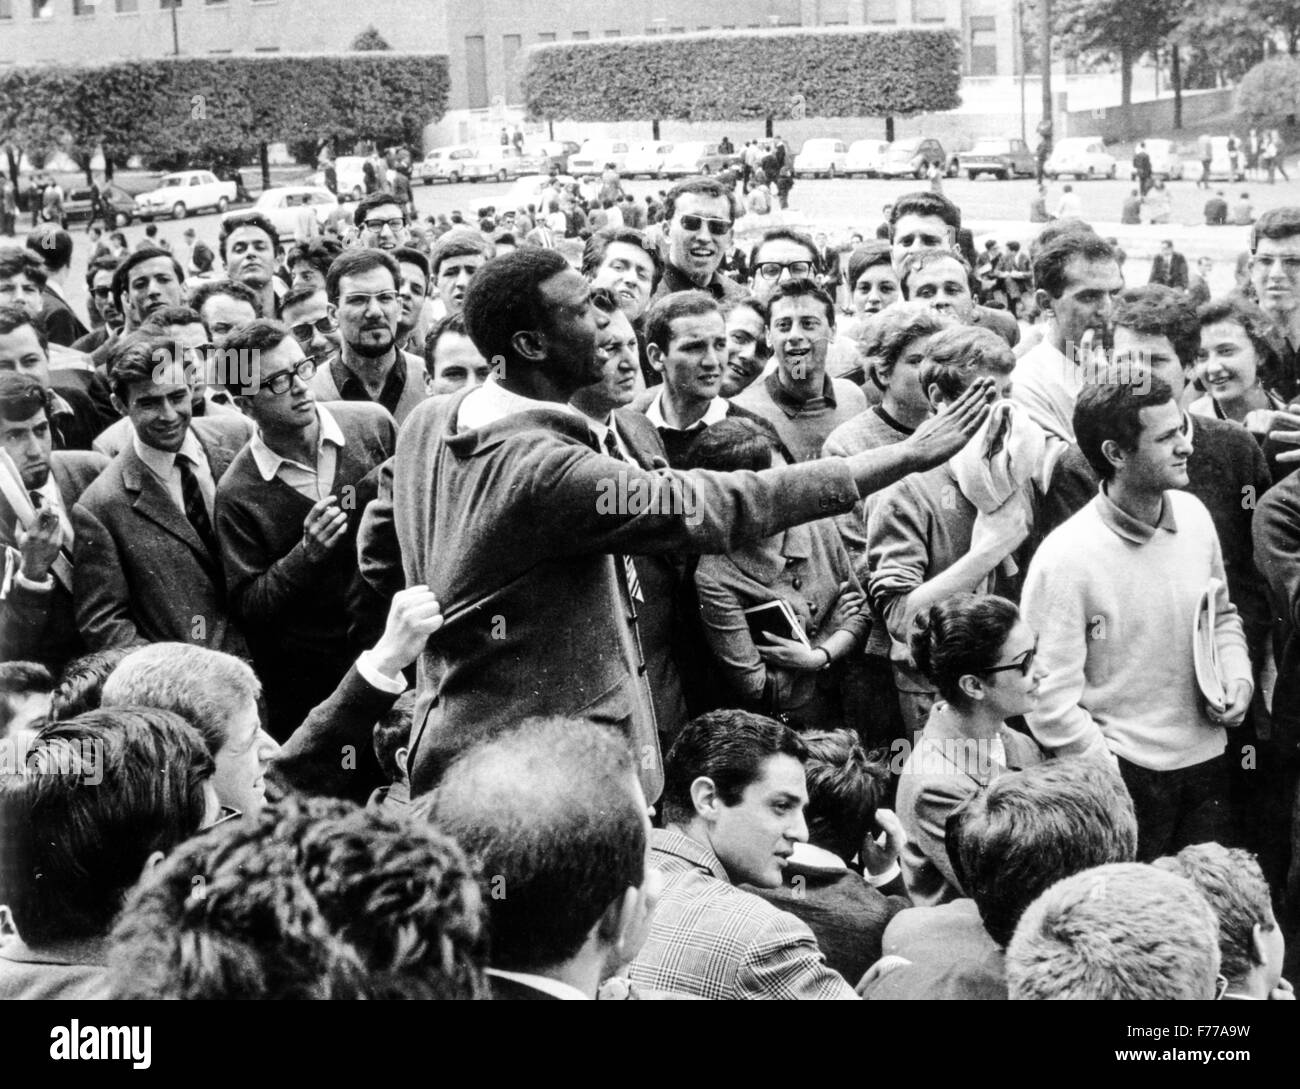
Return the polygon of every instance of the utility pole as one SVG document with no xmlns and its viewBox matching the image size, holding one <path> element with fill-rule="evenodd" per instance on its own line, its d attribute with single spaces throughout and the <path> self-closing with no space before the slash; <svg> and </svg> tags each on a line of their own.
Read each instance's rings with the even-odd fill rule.
<svg viewBox="0 0 1300 1089">
<path fill-rule="evenodd" d="M 1053 134 L 1053 101 L 1051 83 L 1051 0 L 1039 0 L 1041 17 L 1040 28 L 1040 48 L 1042 72 L 1042 122 L 1040 126 L 1040 133 L 1051 145 Z"/>
<path fill-rule="evenodd" d="M 173 39 L 173 56 L 180 56 L 177 10 L 180 0 L 170 0 L 169 4 Z"/>
</svg>

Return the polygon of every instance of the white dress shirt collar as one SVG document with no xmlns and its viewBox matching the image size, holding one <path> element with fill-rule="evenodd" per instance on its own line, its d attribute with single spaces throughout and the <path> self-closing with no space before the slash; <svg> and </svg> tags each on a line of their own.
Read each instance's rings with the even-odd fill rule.
<svg viewBox="0 0 1300 1089">
<path fill-rule="evenodd" d="M 176 456 L 183 456 L 196 466 L 205 461 L 204 452 L 192 429 L 187 429 L 182 445 L 178 453 L 165 452 L 149 446 L 141 441 L 137 433 L 133 433 L 132 440 L 135 453 L 150 471 L 163 482 L 168 482 L 174 469 Z"/>
<path fill-rule="evenodd" d="M 571 985 L 549 977 L 491 968 L 485 970 L 488 975 L 520 983 L 562 1000 L 591 1000 L 589 996 Z"/>
<path fill-rule="evenodd" d="M 283 465 L 289 465 L 316 475 L 319 465 L 303 465 L 281 456 L 266 445 L 259 428 L 249 443 L 251 455 L 263 480 L 269 482 L 274 479 Z M 317 404 L 316 408 L 320 425 L 317 447 L 317 462 L 319 463 L 321 450 L 327 442 L 342 450 L 345 444 L 345 437 L 337 422 L 323 405 Z"/>
<path fill-rule="evenodd" d="M 726 418 L 730 403 L 720 396 L 713 399 L 701 419 L 686 429 L 675 428 L 667 422 L 661 404 L 665 391 L 661 388 L 646 408 L 645 415 L 654 427 L 663 429 L 693 431 L 712 426 Z"/>
</svg>

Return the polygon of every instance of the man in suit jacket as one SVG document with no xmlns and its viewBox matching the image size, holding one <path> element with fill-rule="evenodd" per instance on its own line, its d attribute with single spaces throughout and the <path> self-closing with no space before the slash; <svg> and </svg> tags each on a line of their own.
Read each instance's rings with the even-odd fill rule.
<svg viewBox="0 0 1300 1089">
<path fill-rule="evenodd" d="M 41 315 L 52 343 L 68 347 L 89 332 L 68 301 L 64 287 L 73 253 L 73 239 L 68 232 L 51 224 L 42 224 L 28 234 L 25 246 L 42 261 L 47 275 L 41 291 Z"/>
<path fill-rule="evenodd" d="M 591 304 L 589 284 L 555 252 L 529 248 L 488 262 L 471 282 L 464 309 L 467 329 L 484 358 L 501 357 L 500 371 L 485 384 L 418 407 L 399 433 L 394 469 L 394 508 L 407 585 L 428 584 L 443 604 L 447 625 L 421 658 L 412 739 L 412 794 L 426 792 L 464 747 L 531 714 L 572 714 L 617 727 L 633 742 L 648 799 L 658 797 L 662 775 L 651 701 L 639 660 L 625 569 L 613 556 L 728 550 L 736 540 L 772 535 L 787 526 L 849 510 L 860 493 L 876 489 L 959 448 L 987 414 L 988 385 L 981 383 L 952 412 L 922 426 L 911 439 L 885 450 L 757 474 L 647 472 L 596 452 L 590 426 L 567 402 L 578 389 L 602 377 L 595 341 L 609 319 Z"/>
<path fill-rule="evenodd" d="M 364 508 L 355 499 L 359 481 L 392 453 L 396 433 L 392 418 L 380 405 L 337 401 L 329 409 L 317 404 L 308 384 L 316 367 L 284 324 L 260 318 L 230 335 L 222 344 L 226 356 L 252 361 L 250 373 L 227 376 L 226 388 L 258 430 L 227 470 L 217 489 L 215 521 L 232 611 L 247 633 L 254 665 L 263 681 L 270 734 L 283 741 L 313 707 L 334 690 L 361 648 L 349 645 L 347 595 L 357 575 L 356 531 Z"/>
<path fill-rule="evenodd" d="M 243 636 L 229 615 L 217 539 L 212 523 L 216 484 L 246 440 L 243 428 L 220 417 L 191 421 L 190 392 L 180 360 L 160 365 L 155 358 L 173 348 L 168 342 L 137 334 L 121 339 L 112 352 L 114 402 L 133 421 L 134 439 L 84 493 L 72 513 L 76 535 L 74 593 L 78 625 L 89 650 L 162 641 L 189 642 L 239 656 L 247 651 Z"/>
<path fill-rule="evenodd" d="M 1185 291 L 1188 286 L 1188 269 L 1185 256 L 1175 251 L 1171 240 L 1166 240 L 1161 243 L 1160 251 L 1153 260 L 1148 282 L 1162 285 Z"/>
<path fill-rule="evenodd" d="M 795 731 L 769 718 L 743 711 L 715 711 L 688 723 L 668 754 L 663 807 L 666 828 L 651 833 L 652 859 L 664 885 L 645 943 L 628 970 L 634 984 L 712 999 L 853 999 L 849 983 L 827 966 L 813 933 L 804 922 L 736 886 L 743 882 L 762 888 L 778 888 L 790 854 L 809 837 L 802 813 L 807 803 L 804 764 L 808 751 Z"/>
<path fill-rule="evenodd" d="M 51 350 L 42 321 L 26 302 L 14 305 L 0 305 L 0 371 L 19 371 L 32 374 L 52 395 L 50 402 L 50 420 L 56 450 L 90 450 L 93 439 L 105 425 L 106 419 L 96 408 L 90 393 L 82 387 L 80 376 L 65 368 L 52 369 Z M 79 368 L 85 357 L 73 359 Z"/>
<path fill-rule="evenodd" d="M 649 811 L 637 778 L 634 755 L 612 731 L 582 720 L 556 718 L 529 721 L 473 749 L 452 768 L 433 793 L 418 803 L 416 814 L 455 839 L 504 895 L 485 896 L 492 937 L 489 976 L 494 1000 L 578 1000 L 595 998 L 600 984 L 639 952 L 654 911 L 660 882 L 648 859 Z"/>
<path fill-rule="evenodd" d="M 31 525 L 22 526 L 11 503 L 0 493 L 0 549 L 4 556 L 4 568 L 0 575 L 0 660 L 38 661 L 57 676 L 69 660 L 83 651 L 75 620 L 71 560 L 74 538 L 70 512 L 87 487 L 109 463 L 107 457 L 87 452 L 53 452 L 48 410 L 49 394 L 31 374 L 0 373 L 0 444 L 21 476 L 18 485 L 26 494 L 35 515 Z"/>
</svg>

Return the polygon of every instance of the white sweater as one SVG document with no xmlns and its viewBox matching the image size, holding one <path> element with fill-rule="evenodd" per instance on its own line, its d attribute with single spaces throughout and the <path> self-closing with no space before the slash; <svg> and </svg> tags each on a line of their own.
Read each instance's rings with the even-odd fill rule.
<svg viewBox="0 0 1300 1089">
<path fill-rule="evenodd" d="M 1102 493 L 1045 539 L 1030 565 L 1021 601 L 1025 622 L 1039 634 L 1039 660 L 1048 671 L 1028 723 L 1041 746 L 1062 755 L 1099 754 L 1103 749 L 1144 768 L 1162 771 L 1192 766 L 1220 755 L 1226 747 L 1226 730 L 1210 721 L 1194 675 L 1193 626 L 1198 599 L 1212 577 L 1226 583 L 1218 538 L 1208 512 L 1197 498 L 1182 492 L 1167 490 L 1160 526 L 1152 528 L 1125 514 Z M 1216 641 L 1225 687 L 1252 678 L 1241 621 L 1223 588 L 1217 603 Z"/>
</svg>

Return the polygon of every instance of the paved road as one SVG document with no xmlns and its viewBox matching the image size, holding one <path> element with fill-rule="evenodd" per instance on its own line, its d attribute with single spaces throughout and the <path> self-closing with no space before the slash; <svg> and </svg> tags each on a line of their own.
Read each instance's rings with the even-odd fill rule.
<svg viewBox="0 0 1300 1089">
<path fill-rule="evenodd" d="M 1071 182 L 1080 197 L 1085 217 L 1103 234 L 1117 236 L 1131 258 L 1125 270 L 1129 282 L 1144 282 L 1161 237 L 1173 237 L 1191 265 L 1204 254 L 1217 261 L 1211 287 L 1220 292 L 1231 287 L 1231 260 L 1248 245 L 1248 229 L 1235 227 L 1207 228 L 1200 213 L 1208 194 L 1190 181 L 1169 182 L 1173 210 L 1171 226 L 1121 227 L 1118 223 L 1120 205 L 1133 184 L 1122 180 Z M 870 238 L 881 220 L 881 208 L 920 184 L 912 180 L 853 179 L 798 179 L 791 195 L 790 221 L 826 230 L 833 240 L 844 239 L 855 229 Z M 1026 220 L 1035 185 L 1031 179 L 999 181 L 984 176 L 976 181 L 960 178 L 943 181 L 944 194 L 957 202 L 979 241 L 992 236 L 1003 242 L 1016 238 L 1027 244 L 1039 228 Z M 512 185 L 506 183 L 468 183 L 414 187 L 416 206 L 421 216 L 459 209 L 469 218 L 479 207 L 502 204 Z M 1251 194 L 1257 212 L 1282 204 L 1300 204 L 1300 176 L 1273 186 L 1258 182 L 1218 185 L 1230 199 L 1245 191 Z M 159 221 L 160 237 L 179 242 L 184 228 L 195 227 L 199 237 L 215 248 L 219 226 L 218 216 L 206 213 L 183 221 Z M 79 245 L 69 286 L 73 302 L 85 306 L 84 274 L 86 251 Z M 638 179 L 624 185 L 640 196 L 669 188 L 669 181 Z M 1059 198 L 1064 183 L 1049 183 L 1049 209 Z M 134 225 L 125 232 L 132 247 L 143 234 L 142 225 Z M 73 237 L 84 237 L 78 226 Z"/>
</svg>

